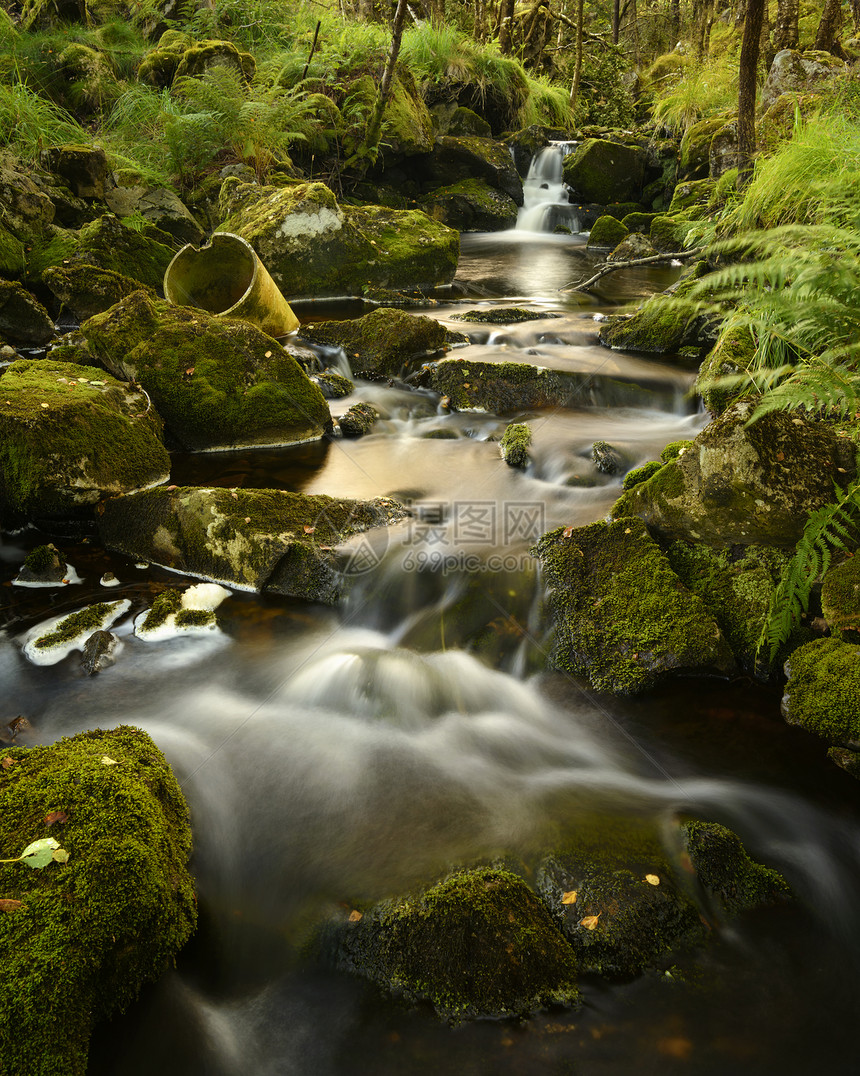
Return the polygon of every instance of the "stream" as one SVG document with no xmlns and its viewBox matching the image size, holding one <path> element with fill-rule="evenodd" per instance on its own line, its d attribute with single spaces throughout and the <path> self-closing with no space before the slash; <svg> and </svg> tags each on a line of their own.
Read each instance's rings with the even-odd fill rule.
<svg viewBox="0 0 860 1076">
<path fill-rule="evenodd" d="M 87 679 L 74 655 L 49 669 L 28 664 L 16 641 L 32 624 L 105 598 L 98 578 L 110 569 L 137 610 L 176 575 L 104 552 L 95 542 L 52 536 L 84 582 L 57 590 L 5 588 L 0 660 L 8 715 L 25 714 L 33 730 L 18 742 L 47 742 L 94 726 L 139 725 L 152 735 L 174 768 L 191 807 L 201 926 L 177 964 L 124 1015 L 97 1030 L 91 1050 L 90 1076 L 432 1076 L 627 1076 L 634 1074 L 846 1074 L 856 1072 L 855 1020 L 860 972 L 860 785 L 827 761 L 821 744 L 779 717 L 779 692 L 748 680 L 680 679 L 638 700 L 604 696 L 548 667 L 540 581 L 528 548 L 543 530 L 601 519 L 620 493 L 620 478 L 597 473 L 589 457 L 594 440 L 608 440 L 632 467 L 655 458 L 667 442 L 695 436 L 707 420 L 689 395 L 693 371 L 599 348 L 595 318 L 627 298 L 665 289 L 679 269 L 630 270 L 603 278 L 598 298 L 558 291 L 593 265 L 582 237 L 522 230 L 464 237 L 453 302 L 425 311 L 457 329 L 451 315 L 482 306 L 524 305 L 548 317 L 514 326 L 475 326 L 475 342 L 453 355 L 485 361 L 520 361 L 589 373 L 592 389 L 576 407 L 510 415 L 448 413 L 433 394 L 401 385 L 358 382 L 352 397 L 331 402 L 334 414 L 363 399 L 382 415 L 370 436 L 287 448 L 174 457 L 171 483 L 275 488 L 353 497 L 392 496 L 411 506 L 409 521 L 352 540 L 346 552 L 351 587 L 339 608 L 236 592 L 219 608 L 220 634 L 143 643 L 120 625 L 124 646 L 115 666 Z M 321 916 L 350 902 L 389 896 L 437 877 L 448 865 L 511 854 L 533 869 L 540 855 L 594 812 L 668 822 L 684 811 L 731 826 L 754 856 L 783 871 L 799 896 L 792 905 L 758 911 L 718 928 L 706 949 L 681 960 L 677 976 L 646 975 L 628 984 L 583 983 L 583 1009 L 546 1012 L 524 1022 L 480 1022 L 449 1029 L 423 1009 L 407 1011 L 381 999 L 371 986 L 320 966 L 305 954 L 309 932 Z M 520 473 L 500 460 L 498 441 L 511 418 L 529 420 L 534 434 L 532 464 Z M 47 538 L 32 531 L 2 540 L 2 581 L 11 581 L 27 551 Z M 622 379 L 648 390 L 629 401 L 608 400 L 604 386 Z"/>
</svg>

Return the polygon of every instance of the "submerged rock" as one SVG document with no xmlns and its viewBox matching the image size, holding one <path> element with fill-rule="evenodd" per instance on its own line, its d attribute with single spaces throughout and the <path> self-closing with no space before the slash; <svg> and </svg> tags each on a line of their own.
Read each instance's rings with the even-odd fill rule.
<svg viewBox="0 0 860 1076">
<path fill-rule="evenodd" d="M 603 440 L 598 440 L 592 443 L 591 452 L 591 458 L 597 470 L 602 474 L 613 475 L 624 469 L 624 459 L 618 449 Z"/>
<path fill-rule="evenodd" d="M 855 470 L 853 445 L 823 424 L 799 417 L 797 412 L 770 412 L 749 425 L 757 401 L 746 399 L 731 406 L 697 436 L 691 448 L 657 472 L 652 478 L 623 494 L 612 510 L 614 516 L 637 515 L 663 536 L 701 542 L 718 547 L 736 544 L 759 544 L 785 547 L 793 545 L 801 536 L 808 513 L 832 500 L 834 480 L 842 485 L 853 478 Z"/>
<path fill-rule="evenodd" d="M 299 443 L 321 437 L 331 426 L 331 414 L 318 386 L 310 381 L 294 358 L 274 340 L 248 323 L 216 317 L 201 310 L 151 299 L 140 290 L 107 311 L 88 320 L 80 329 L 92 354 L 117 376 L 138 382 L 149 395 L 173 437 L 183 447 L 190 450 Z"/>
<path fill-rule="evenodd" d="M 347 580 L 333 546 L 350 536 L 375 527 L 384 527 L 408 515 L 403 506 L 386 498 L 358 501 L 272 490 L 241 490 L 170 487 L 108 501 L 98 521 L 101 540 L 109 548 L 193 576 L 244 590 L 264 591 L 333 604 L 337 600 Z"/>
<path fill-rule="evenodd" d="M 45 625 L 40 625 L 30 630 L 23 639 L 23 654 L 35 664 L 44 666 L 57 664 L 73 650 L 84 650 L 89 639 L 96 632 L 103 632 L 128 612 L 132 603 L 125 598 L 114 602 L 93 604 L 63 617 L 57 618 Z"/>
<path fill-rule="evenodd" d="M 168 638 L 181 634 L 204 634 L 217 630 L 217 619 L 215 611 L 225 599 L 230 596 L 230 591 L 220 585 L 212 583 L 201 583 L 183 590 L 172 588 L 165 591 L 154 600 L 150 609 L 135 621 L 135 635 L 139 638 L 152 641 Z"/>
<path fill-rule="evenodd" d="M 345 397 L 351 394 L 355 387 L 352 381 L 333 370 L 325 370 L 311 376 L 311 380 L 318 384 L 323 395 L 327 399 L 337 399 Z"/>
<path fill-rule="evenodd" d="M 733 655 L 717 624 L 700 599 L 684 586 L 640 519 L 623 518 L 610 523 L 601 522 L 578 528 L 559 528 L 542 536 L 533 552 L 539 558 L 550 590 L 548 601 L 556 629 L 552 660 L 556 667 L 586 678 L 595 688 L 626 694 L 641 693 L 677 671 L 732 673 L 735 667 Z"/>
<path fill-rule="evenodd" d="M 535 310 L 519 307 L 495 307 L 474 309 L 451 315 L 451 320 L 497 325 L 513 325 L 537 320 L 556 319 L 561 318 L 562 314 Z"/>
<path fill-rule="evenodd" d="M 435 319 L 421 315 L 413 315 L 395 308 L 380 307 L 357 319 L 346 321 L 329 321 L 301 326 L 301 339 L 313 344 L 344 348 L 353 372 L 372 378 L 399 377 L 407 370 L 411 360 L 424 358 L 446 346 L 445 328 Z"/>
<path fill-rule="evenodd" d="M 31 519 L 74 517 L 89 512 L 94 504 L 106 496 L 140 489 L 166 480 L 169 474 L 169 457 L 161 441 L 161 421 L 144 394 L 97 369 L 69 363 L 46 360 L 20 360 L 12 364 L 0 377 L 0 508 Z"/>
<path fill-rule="evenodd" d="M 67 862 L 52 862 L 38 870 L 14 863 L 3 867 L 3 898 L 20 904 L 17 910 L 0 911 L 0 1064 L 4 1073 L 84 1076 L 93 1026 L 131 1004 L 144 984 L 155 980 L 170 967 L 196 925 L 196 903 L 188 865 L 191 843 L 187 804 L 158 746 L 140 729 L 121 727 L 114 730 L 86 732 L 48 747 L 3 749 L 8 761 L 0 771 L 0 858 L 16 857 L 33 841 L 51 835 L 68 855 Z M 46 812 L 62 815 L 48 829 Z"/>
<path fill-rule="evenodd" d="M 87 640 L 83 648 L 81 658 L 81 668 L 87 676 L 92 676 L 109 667 L 115 662 L 115 656 L 121 643 L 117 636 L 111 632 L 100 629 L 94 632 Z"/>
<path fill-rule="evenodd" d="M 579 998 L 576 957 L 544 906 L 521 878 L 505 870 L 486 867 L 456 873 L 422 893 L 385 902 L 347 924 L 339 932 L 339 964 L 375 983 L 387 992 L 408 1002 L 429 1001 L 440 1017 L 454 1024 L 473 1019 L 525 1016 L 549 1005 L 577 1005 Z"/>
</svg>

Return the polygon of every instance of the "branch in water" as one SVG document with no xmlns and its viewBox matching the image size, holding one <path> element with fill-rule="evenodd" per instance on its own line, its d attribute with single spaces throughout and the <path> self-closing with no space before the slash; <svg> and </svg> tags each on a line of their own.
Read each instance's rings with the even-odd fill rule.
<svg viewBox="0 0 860 1076">
<path fill-rule="evenodd" d="M 702 253 L 702 248 L 696 248 L 686 251 L 658 254 L 646 257 L 615 262 L 607 262 L 598 266 L 598 271 L 588 279 L 579 283 L 571 282 L 561 287 L 558 291 L 585 291 L 604 276 L 617 270 L 676 260 L 682 260 L 697 256 Z"/>
</svg>

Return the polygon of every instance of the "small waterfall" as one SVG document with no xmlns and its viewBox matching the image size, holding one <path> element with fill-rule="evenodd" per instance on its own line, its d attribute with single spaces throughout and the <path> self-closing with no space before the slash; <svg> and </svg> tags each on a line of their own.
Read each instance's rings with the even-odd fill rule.
<svg viewBox="0 0 860 1076">
<path fill-rule="evenodd" d="M 519 212 L 516 229 L 535 232 L 551 232 L 562 226 L 573 232 L 580 232 L 580 221 L 574 208 L 569 202 L 568 189 L 562 181 L 563 159 L 575 143 L 553 142 L 536 154 L 532 160 L 529 171 L 523 185 L 524 203 Z"/>
</svg>

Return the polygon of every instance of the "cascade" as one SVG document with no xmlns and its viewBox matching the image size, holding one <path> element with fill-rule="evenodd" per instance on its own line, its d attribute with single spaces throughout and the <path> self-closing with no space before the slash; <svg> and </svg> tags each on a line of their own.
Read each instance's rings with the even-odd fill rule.
<svg viewBox="0 0 860 1076">
<path fill-rule="evenodd" d="M 521 231 L 550 232 L 563 225 L 572 232 L 580 231 L 580 221 L 575 209 L 569 202 L 568 190 L 562 178 L 564 156 L 569 153 L 574 143 L 566 142 L 553 142 L 533 156 L 528 175 L 523 183 L 524 203 L 519 212 L 516 229 Z"/>
</svg>

